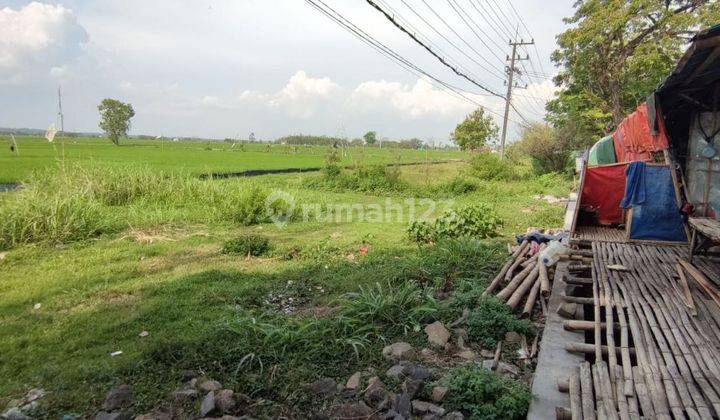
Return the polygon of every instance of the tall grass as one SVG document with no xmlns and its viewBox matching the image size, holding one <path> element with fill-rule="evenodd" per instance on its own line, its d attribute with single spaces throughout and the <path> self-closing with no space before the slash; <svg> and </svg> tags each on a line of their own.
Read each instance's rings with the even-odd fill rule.
<svg viewBox="0 0 720 420">
<path fill-rule="evenodd" d="M 165 174 L 145 168 L 105 169 L 72 167 L 59 173 L 48 171 L 37 172 L 27 180 L 21 190 L 0 196 L 0 248 L 10 248 L 21 244 L 39 242 L 69 242 L 86 239 L 105 233 L 116 232 L 124 227 L 160 223 L 218 221 L 249 225 L 271 221 L 265 202 L 270 193 L 268 189 L 248 180 L 203 180 L 183 173 Z M 282 210 L 283 203 L 272 205 L 274 211 Z M 291 220 L 299 214 L 289 214 Z"/>
</svg>

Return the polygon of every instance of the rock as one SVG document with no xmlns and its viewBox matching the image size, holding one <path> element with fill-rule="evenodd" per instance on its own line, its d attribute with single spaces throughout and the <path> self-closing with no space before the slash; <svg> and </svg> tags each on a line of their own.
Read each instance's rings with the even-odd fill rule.
<svg viewBox="0 0 720 420">
<path fill-rule="evenodd" d="M 29 403 L 24 405 L 19 409 L 24 413 L 27 414 L 31 414 L 35 412 L 37 410 L 38 406 L 38 401 L 33 401 Z"/>
<path fill-rule="evenodd" d="M 443 348 L 450 338 L 450 333 L 440 321 L 437 321 L 431 324 L 430 324 L 425 327 L 425 331 L 428 337 L 428 340 L 432 345 Z"/>
<path fill-rule="evenodd" d="M 28 403 L 37 400 L 45 395 L 45 390 L 41 388 L 34 388 L 27 392 L 25 399 Z"/>
<path fill-rule="evenodd" d="M 222 386 L 220 382 L 210 379 L 205 379 L 199 380 L 198 388 L 200 392 L 205 393 L 222 389 Z"/>
<path fill-rule="evenodd" d="M 134 418 L 134 420 L 172 420 L 172 416 L 170 414 L 160 411 L 152 411 L 154 412 L 139 415 Z"/>
<path fill-rule="evenodd" d="M 13 407 L 2 413 L 2 417 L 3 419 L 12 420 L 30 420 L 31 418 L 22 412 L 19 408 L 15 407 Z"/>
<path fill-rule="evenodd" d="M 202 400 L 199 413 L 200 417 L 205 417 L 215 409 L 215 400 L 213 391 L 209 391 L 206 396 Z"/>
<path fill-rule="evenodd" d="M 331 396 L 336 394 L 337 390 L 337 383 L 331 378 L 323 378 L 315 381 L 308 386 L 310 392 L 317 396 L 326 397 Z"/>
<path fill-rule="evenodd" d="M 441 416 L 445 413 L 445 410 L 441 407 L 431 403 L 419 400 L 412 400 L 412 407 L 414 414 L 433 414 Z"/>
<path fill-rule="evenodd" d="M 574 303 L 566 302 L 558 306 L 557 313 L 561 316 L 565 318 L 572 319 L 576 319 L 576 314 L 578 310 L 578 304 Z"/>
<path fill-rule="evenodd" d="M 183 381 L 191 381 L 192 379 L 196 379 L 199 375 L 197 371 L 193 370 L 184 370 L 180 372 L 180 375 Z"/>
<path fill-rule="evenodd" d="M 192 400 L 196 399 L 198 395 L 198 391 L 194 389 L 181 389 L 183 390 L 178 390 L 171 393 L 171 397 L 175 402 L 179 403 L 183 403 L 187 401 L 192 399 Z"/>
<path fill-rule="evenodd" d="M 521 337 L 519 333 L 512 331 L 510 331 L 505 334 L 505 339 L 503 340 L 507 343 L 520 343 L 521 341 Z"/>
<path fill-rule="evenodd" d="M 345 403 L 335 407 L 330 410 L 329 417 L 333 419 L 356 419 L 360 420 L 373 418 L 374 414 L 374 410 L 367 406 L 364 402 L 360 401 L 361 402 L 353 402 Z"/>
<path fill-rule="evenodd" d="M 355 390 L 359 388 L 361 384 L 362 377 L 362 373 L 361 372 L 357 372 L 350 376 L 350 377 L 346 383 L 345 387 L 348 389 Z"/>
<path fill-rule="evenodd" d="M 424 348 L 420 351 L 420 355 L 423 360 L 427 361 L 431 361 L 435 357 L 435 353 L 430 349 L 426 348 Z"/>
<path fill-rule="evenodd" d="M 233 391 L 229 389 L 222 389 L 215 394 L 215 408 L 221 413 L 227 413 L 232 411 L 235 409 L 236 403 L 235 397 Z"/>
<path fill-rule="evenodd" d="M 380 379 L 380 378 L 376 376 L 369 379 L 367 388 L 365 389 L 363 397 L 364 401 L 371 407 L 378 407 L 386 399 L 387 393 L 384 383 Z"/>
<path fill-rule="evenodd" d="M 431 397 L 432 401 L 436 403 L 438 403 L 442 402 L 447 394 L 448 390 L 448 388 L 443 386 L 435 386 L 432 390 Z"/>
<path fill-rule="evenodd" d="M 457 355 L 461 358 L 465 360 L 474 360 L 477 358 L 477 354 L 473 351 L 468 349 L 469 350 L 464 350 L 458 353 Z"/>
<path fill-rule="evenodd" d="M 118 411 L 110 412 L 104 411 L 100 411 L 95 415 L 95 420 L 130 420 L 131 417 L 125 412 Z"/>
<path fill-rule="evenodd" d="M 382 419 L 387 420 L 405 420 L 405 418 L 393 409 L 392 409 L 388 411 L 382 416 Z"/>
<path fill-rule="evenodd" d="M 411 406 L 412 396 L 406 393 L 402 393 L 394 396 L 391 402 L 392 409 L 396 412 L 397 415 L 408 420 L 411 416 Z"/>
<path fill-rule="evenodd" d="M 132 388 L 128 385 L 123 384 L 116 387 L 109 391 L 104 402 L 102 407 L 106 412 L 110 412 L 119 408 L 127 406 L 132 402 Z"/>
<path fill-rule="evenodd" d="M 394 379 L 399 381 L 404 377 L 404 373 L 406 366 L 405 366 L 401 364 L 397 364 L 389 368 L 386 372 L 386 376 L 389 377 L 394 378 Z"/>
<path fill-rule="evenodd" d="M 408 379 L 403 382 L 402 387 L 403 393 L 408 395 L 410 399 L 414 398 L 418 392 L 421 388 L 423 384 L 422 380 L 416 380 Z"/>
<path fill-rule="evenodd" d="M 464 416 L 461 412 L 457 411 L 456 411 L 448 413 L 441 418 L 443 420 L 464 420 Z"/>
<path fill-rule="evenodd" d="M 431 373 L 425 366 L 414 364 L 410 364 L 405 366 L 404 373 L 405 376 L 413 380 L 424 380 L 431 377 Z"/>
<path fill-rule="evenodd" d="M 494 356 L 495 352 L 491 350 L 482 349 L 480 355 L 485 359 L 494 358 Z"/>
<path fill-rule="evenodd" d="M 466 342 L 467 342 L 469 338 L 466 330 L 461 328 L 457 328 L 453 330 L 457 345 L 458 349 L 465 349 L 466 347 Z"/>
<path fill-rule="evenodd" d="M 408 343 L 404 342 L 397 342 L 383 348 L 382 354 L 386 359 L 391 360 L 409 360 L 415 358 L 415 351 L 413 347 Z"/>
</svg>

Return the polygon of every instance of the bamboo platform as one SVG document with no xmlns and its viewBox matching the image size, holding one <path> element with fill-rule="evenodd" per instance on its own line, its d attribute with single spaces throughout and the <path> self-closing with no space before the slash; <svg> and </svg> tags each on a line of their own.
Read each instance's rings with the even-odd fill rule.
<svg viewBox="0 0 720 420">
<path fill-rule="evenodd" d="M 567 343 L 566 350 L 585 354 L 585 361 L 575 368 L 563 386 L 568 391 L 570 407 L 558 407 L 558 418 L 587 419 L 632 419 L 647 418 L 670 419 L 707 419 L 720 417 L 720 264 L 713 259 L 696 257 L 691 265 L 686 261 L 688 253 L 687 246 L 656 246 L 597 240 L 591 243 L 592 263 L 585 282 L 572 293 L 585 295 L 586 312 L 585 320 L 566 322 L 568 326 L 586 330 L 586 343 Z"/>
<path fill-rule="evenodd" d="M 589 244 L 589 243 L 597 241 L 604 242 L 614 242 L 623 243 L 627 242 L 627 239 L 625 230 L 616 228 L 600 226 L 578 226 L 573 234 L 571 238 L 572 242 Z"/>
</svg>

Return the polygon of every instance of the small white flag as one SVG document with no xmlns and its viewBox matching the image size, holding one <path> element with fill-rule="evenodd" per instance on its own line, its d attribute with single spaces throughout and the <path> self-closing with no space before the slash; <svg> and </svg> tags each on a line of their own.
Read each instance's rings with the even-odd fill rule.
<svg viewBox="0 0 720 420">
<path fill-rule="evenodd" d="M 54 123 L 48 127 L 48 128 L 45 134 L 45 138 L 50 142 L 53 142 L 54 139 L 56 134 L 57 134 L 57 130 Z"/>
</svg>

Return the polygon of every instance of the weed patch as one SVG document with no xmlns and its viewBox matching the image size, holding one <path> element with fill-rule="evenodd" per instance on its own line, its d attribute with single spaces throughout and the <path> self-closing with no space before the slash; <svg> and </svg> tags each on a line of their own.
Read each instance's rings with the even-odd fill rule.
<svg viewBox="0 0 720 420">
<path fill-rule="evenodd" d="M 255 235 L 243 235 L 225 242 L 221 252 L 227 254 L 257 256 L 265 255 L 270 249 L 270 244 L 269 239 L 263 236 Z"/>
<path fill-rule="evenodd" d="M 506 333 L 512 331 L 516 332 L 522 335 L 529 335 L 533 333 L 533 327 L 531 322 L 526 319 L 520 319 L 516 317 L 505 303 L 493 297 L 481 297 L 471 309 L 470 313 L 465 322 L 468 335 L 472 341 L 479 343 L 485 348 L 494 348 L 498 341 L 502 341 Z"/>
<path fill-rule="evenodd" d="M 466 237 L 483 239 L 497 236 L 497 229 L 502 226 L 502 221 L 489 206 L 482 204 L 473 204 L 454 210 L 448 210 L 434 221 L 415 221 L 408 227 L 407 232 L 410 239 L 417 243 L 426 243 L 435 242 L 441 239 Z"/>
<path fill-rule="evenodd" d="M 451 409 L 458 410 L 468 414 L 470 419 L 488 419 L 492 420 L 521 419 L 525 417 L 532 397 L 530 390 L 525 384 L 493 373 L 479 365 L 468 364 L 452 369 L 449 373 L 440 383 L 448 388 L 447 406 Z"/>
</svg>

